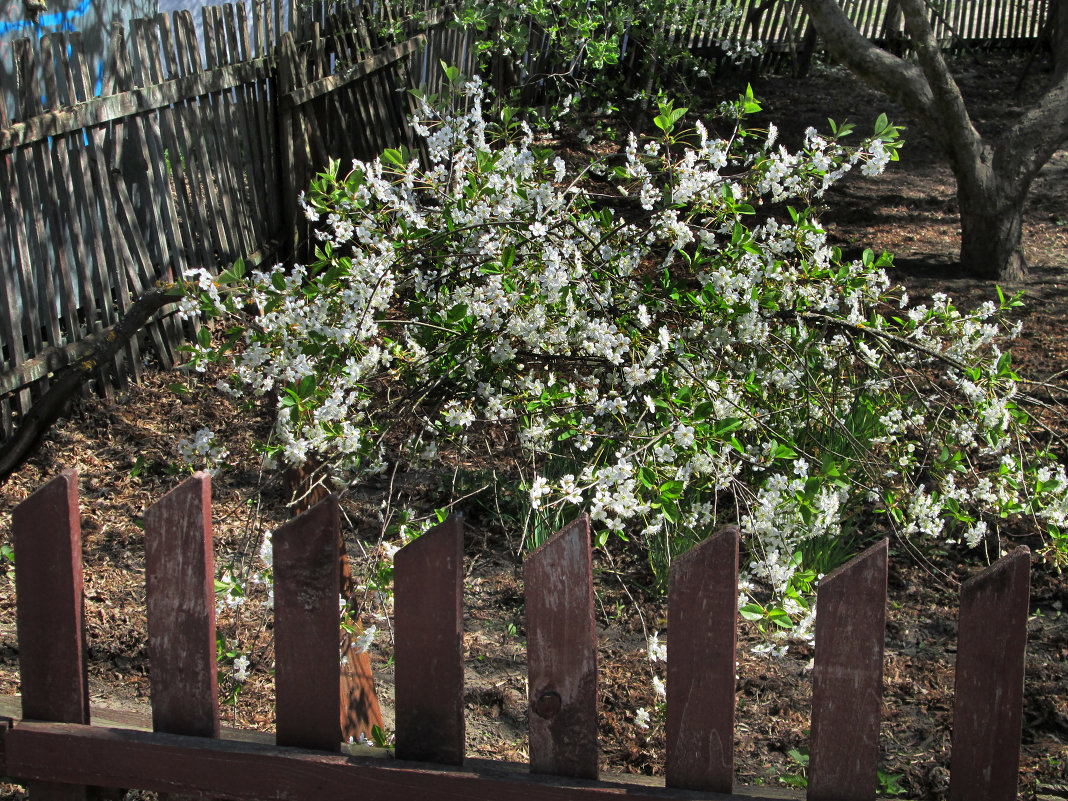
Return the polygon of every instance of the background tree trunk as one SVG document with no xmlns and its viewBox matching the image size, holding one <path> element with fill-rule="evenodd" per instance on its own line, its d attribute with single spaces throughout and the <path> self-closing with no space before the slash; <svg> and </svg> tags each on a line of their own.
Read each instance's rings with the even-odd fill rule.
<svg viewBox="0 0 1068 801">
<path fill-rule="evenodd" d="M 1018 281 L 1026 278 L 1027 266 L 1022 251 L 1022 228 L 1024 198 L 1027 192 L 1017 193 L 992 176 L 990 182 L 977 182 L 958 178 L 958 198 L 962 231 L 960 259 L 963 270 L 968 274 L 982 279 L 1006 281 Z"/>
</svg>

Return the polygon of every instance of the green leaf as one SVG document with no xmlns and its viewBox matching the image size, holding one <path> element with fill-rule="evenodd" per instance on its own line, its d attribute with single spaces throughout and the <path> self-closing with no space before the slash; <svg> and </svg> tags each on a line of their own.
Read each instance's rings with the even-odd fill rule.
<svg viewBox="0 0 1068 801">
<path fill-rule="evenodd" d="M 774 449 L 773 458 L 780 459 L 793 459 L 797 457 L 797 452 L 790 447 L 784 444 L 780 444 Z"/>
<path fill-rule="evenodd" d="M 741 419 L 730 417 L 732 418 L 725 418 L 717 422 L 714 426 L 712 432 L 712 437 L 720 437 L 738 430 L 742 425 Z"/>
<path fill-rule="evenodd" d="M 751 603 L 738 609 L 738 614 L 744 619 L 752 621 L 762 620 L 765 615 L 765 609 L 757 603 Z"/>
<path fill-rule="evenodd" d="M 673 499 L 677 499 L 681 497 L 685 488 L 684 482 L 680 481 L 668 481 L 661 485 L 659 489 L 660 495 L 664 498 Z"/>
<path fill-rule="evenodd" d="M 501 267 L 502 271 L 508 271 L 512 266 L 515 259 L 515 246 L 508 246 L 503 250 L 501 258 Z"/>
<path fill-rule="evenodd" d="M 692 420 L 695 421 L 705 420 L 715 412 L 716 404 L 711 401 L 707 401 L 698 404 L 693 413 Z"/>
<path fill-rule="evenodd" d="M 638 479 L 645 487 L 650 488 L 654 486 L 655 479 L 656 477 L 654 471 L 650 468 L 646 466 L 641 466 L 638 471 Z"/>
<path fill-rule="evenodd" d="M 310 397 L 314 394 L 317 384 L 317 379 L 315 374 L 310 374 L 301 379 L 296 390 L 298 395 L 302 400 Z"/>
<path fill-rule="evenodd" d="M 184 395 L 188 395 L 192 392 L 186 385 L 179 382 L 175 382 L 167 385 L 166 388 L 173 393 L 180 396 Z"/>
<path fill-rule="evenodd" d="M 763 109 L 755 97 L 751 84 L 747 84 L 746 91 L 743 100 L 743 112 L 746 114 L 756 113 Z"/>
<path fill-rule="evenodd" d="M 463 303 L 458 303 L 450 309 L 447 315 L 447 323 L 454 324 L 461 322 L 467 317 L 467 306 Z"/>
<path fill-rule="evenodd" d="M 387 744 L 386 736 L 382 728 L 377 724 L 372 725 L 372 739 L 376 747 L 384 748 Z"/>
</svg>

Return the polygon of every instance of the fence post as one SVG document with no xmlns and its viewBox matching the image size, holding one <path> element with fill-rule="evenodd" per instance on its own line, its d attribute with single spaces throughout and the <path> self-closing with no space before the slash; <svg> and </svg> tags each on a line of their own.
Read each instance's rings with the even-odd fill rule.
<svg viewBox="0 0 1068 801">
<path fill-rule="evenodd" d="M 273 535 L 275 592 L 276 690 L 277 744 L 338 752 L 341 738 L 340 713 L 339 599 L 340 595 L 339 554 L 339 510 L 336 496 L 332 496 L 277 529 Z"/>
<path fill-rule="evenodd" d="M 395 607 L 395 659 L 396 753 L 398 758 L 447 764 L 463 764 L 465 739 L 463 707 L 464 682 L 462 600 L 463 554 L 463 527 L 461 519 L 455 515 L 402 548 L 394 557 Z"/>
<path fill-rule="evenodd" d="M 524 564 L 528 657 L 530 768 L 532 772 L 596 780 L 598 773 L 597 720 L 597 644 L 595 623 L 589 517 L 583 516 L 567 526 L 530 554 Z"/>
<path fill-rule="evenodd" d="M 89 724 L 89 699 L 87 665 L 85 656 L 84 603 L 81 539 L 76 471 L 66 470 L 16 507 L 12 514 L 12 533 L 16 563 L 17 625 L 23 719 L 83 724 Z M 72 801 L 86 798 L 86 787 L 30 781 L 27 786 L 34 801 Z"/>
<path fill-rule="evenodd" d="M 218 709 L 213 543 L 210 478 L 207 473 L 198 472 L 147 510 L 145 517 L 146 555 L 146 599 L 148 623 L 152 714 L 154 731 L 218 738 L 220 730 Z"/>
<path fill-rule="evenodd" d="M 964 801 L 981 798 L 985 801 L 1012 801 L 1017 797 L 1029 590 L 1030 551 L 1022 546 L 964 584 L 961 591 L 955 682 L 951 764 L 950 801 Z"/>
<path fill-rule="evenodd" d="M 878 740 L 881 712 L 887 576 L 888 541 L 884 539 L 823 578 L 818 588 L 815 642 L 809 783 L 807 796 L 810 801 L 875 801 L 877 782 Z"/>
<path fill-rule="evenodd" d="M 708 538 L 672 563 L 669 576 L 668 621 L 670 657 L 667 667 L 667 735 L 666 784 L 670 787 L 726 793 L 732 792 L 734 765 L 735 658 L 738 579 L 739 528 L 730 525 Z"/>
</svg>

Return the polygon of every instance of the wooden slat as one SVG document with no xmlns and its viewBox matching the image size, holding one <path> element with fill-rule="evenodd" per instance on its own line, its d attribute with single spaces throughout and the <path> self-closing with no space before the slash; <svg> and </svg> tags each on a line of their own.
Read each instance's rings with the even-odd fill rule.
<svg viewBox="0 0 1068 801">
<path fill-rule="evenodd" d="M 340 595 L 339 556 L 339 514 L 336 496 L 331 496 L 274 532 L 275 606 L 277 744 L 338 751 L 341 737 L 340 726 L 339 599 Z"/>
<path fill-rule="evenodd" d="M 1030 551 L 1022 546 L 962 586 L 955 676 L 950 801 L 966 801 L 981 798 L 985 801 L 1011 801 L 1017 797 L 1029 591 Z"/>
<path fill-rule="evenodd" d="M 242 237 L 241 257 L 256 250 L 264 238 L 259 229 L 254 196 L 257 189 L 252 162 L 252 138 L 245 100 L 246 85 L 242 85 L 224 93 L 230 116 L 232 150 L 230 154 L 234 176 L 235 189 L 238 193 L 237 206 L 241 215 L 240 229 Z M 220 65 L 240 62 L 240 46 L 237 35 L 235 10 L 232 2 L 219 7 L 216 17 L 216 35 Z"/>
<path fill-rule="evenodd" d="M 297 200 L 299 193 L 306 187 L 311 176 L 310 155 L 302 112 L 298 106 L 279 103 L 279 142 L 280 156 L 287 169 L 282 170 L 282 253 L 287 257 L 294 257 L 306 226 L 298 210 Z M 292 33 L 288 31 L 282 35 L 278 51 L 278 86 L 281 96 L 295 91 L 304 85 L 303 70 Z"/>
<path fill-rule="evenodd" d="M 127 188 L 123 173 L 127 148 L 128 128 L 120 119 L 104 127 L 103 145 L 98 163 L 102 187 L 100 193 L 110 198 L 114 204 L 117 225 L 110 232 L 116 255 L 112 275 L 116 301 L 116 311 L 121 316 L 132 304 L 141 291 L 141 275 L 151 275 L 150 261 L 141 232 L 140 221 Z M 129 58 L 126 48 L 125 31 L 121 23 L 115 22 L 110 28 L 108 66 L 103 89 L 104 93 L 121 93 L 130 89 Z M 130 374 L 137 375 L 137 368 L 141 361 L 139 338 L 133 337 L 126 351 L 126 361 L 116 365 L 116 376 L 122 384 Z"/>
<path fill-rule="evenodd" d="M 463 528 L 461 518 L 454 516 L 402 548 L 394 556 L 395 608 L 394 640 L 395 644 L 396 750 L 398 758 L 448 764 L 462 764 L 464 757 L 464 688 L 462 594 L 463 562 Z"/>
<path fill-rule="evenodd" d="M 40 172 L 44 167 L 44 158 L 48 156 L 48 143 L 38 143 L 23 152 L 22 157 L 16 160 L 21 204 L 28 221 L 27 238 L 32 262 L 24 267 L 24 289 L 23 302 L 35 306 L 42 330 L 37 333 L 37 341 L 58 345 L 62 336 L 58 311 L 54 302 L 57 296 L 53 281 L 54 274 L 52 249 L 44 214 L 45 204 L 40 194 Z M 32 118 L 40 114 L 40 92 L 37 76 L 37 55 L 31 42 L 25 38 L 12 43 L 17 67 L 19 96 L 24 118 Z M 26 267 L 33 271 L 28 276 Z"/>
<path fill-rule="evenodd" d="M 881 706 L 887 575 L 888 540 L 883 540 L 824 577 L 818 587 L 813 678 L 813 701 L 808 801 L 874 801 L 876 794 L 878 740 Z"/>
<path fill-rule="evenodd" d="M 465 768 L 436 767 L 365 757 L 355 757 L 249 743 L 66 724 L 27 722 L 16 725 L 3 736 L 8 775 L 15 779 L 35 778 L 44 775 L 70 782 L 94 783 L 120 776 L 124 786 L 155 791 L 196 793 L 250 801 L 257 799 L 313 799 L 320 801 L 396 801 L 411 799 L 451 801 L 708 801 L 708 794 L 664 788 L 652 777 L 614 776 L 610 781 L 590 782 L 532 775 L 518 765 L 471 759 Z M 716 796 L 716 801 L 800 801 L 800 794 L 788 790 L 758 787 L 737 789 L 731 796 Z"/>
<path fill-rule="evenodd" d="M 214 167 L 219 157 L 215 143 L 214 130 L 217 123 L 212 106 L 207 96 L 200 96 L 196 102 L 187 104 L 183 118 L 188 143 L 187 151 L 194 183 L 193 190 L 203 199 L 201 228 L 209 233 L 211 237 L 203 244 L 210 260 L 199 266 L 207 267 L 220 254 L 232 253 L 235 249 L 230 241 L 231 234 L 225 209 L 219 198 Z M 200 69 L 200 54 L 191 13 L 182 9 L 174 14 L 175 27 L 174 32 L 178 63 L 184 76 L 196 76 Z"/>
<path fill-rule="evenodd" d="M 76 471 L 66 470 L 13 509 L 12 534 L 16 563 L 17 623 L 20 681 L 24 714 L 31 719 L 81 724 L 89 724 L 89 698 L 85 644 L 84 601 L 81 542 Z M 72 801 L 86 798 L 85 786 L 51 784 L 36 781 L 27 786 L 33 798 L 48 801 Z"/>
<path fill-rule="evenodd" d="M 236 259 L 243 249 L 241 233 L 239 188 L 232 162 L 232 155 L 235 151 L 234 128 L 230 103 L 221 91 L 208 96 L 206 100 L 213 116 L 209 138 L 214 140 L 215 148 L 212 169 L 216 177 L 221 206 L 226 228 L 229 232 L 230 244 L 229 252 L 217 255 L 224 263 Z M 218 68 L 220 43 L 218 39 L 220 8 L 206 5 L 202 10 L 202 28 L 204 39 L 205 65 L 208 71 Z M 221 46 L 225 49 L 225 40 Z"/>
<path fill-rule="evenodd" d="M 167 163 L 172 157 L 168 144 L 173 145 L 173 137 L 165 143 L 163 131 L 171 133 L 169 123 L 170 109 L 161 109 L 133 117 L 141 158 L 148 167 L 146 177 L 151 213 L 148 217 L 153 229 L 142 233 L 150 250 L 151 270 L 141 286 L 150 286 L 159 280 L 171 281 L 183 274 L 187 267 L 182 231 Z M 151 19 L 132 20 L 132 48 L 136 58 L 135 86 L 147 87 L 162 73 L 157 34 Z M 169 369 L 175 361 L 169 344 L 179 338 L 173 321 L 150 324 L 158 357 L 164 369 Z"/>
<path fill-rule="evenodd" d="M 530 766 L 532 772 L 595 779 L 598 774 L 597 720 L 597 643 L 595 622 L 589 518 L 583 516 L 563 529 L 530 554 L 524 564 L 528 658 Z"/>
<path fill-rule="evenodd" d="M 235 89 L 242 117 L 245 137 L 243 151 L 244 168 L 249 186 L 253 246 L 247 253 L 264 246 L 274 237 L 269 222 L 269 209 L 274 205 L 270 185 L 270 178 L 274 164 L 264 136 L 267 125 L 263 107 L 266 102 L 266 96 L 259 93 L 257 85 L 249 83 Z M 249 33 L 249 23 L 244 2 L 239 2 L 235 4 L 236 17 L 227 16 L 227 29 L 230 40 L 231 57 L 233 62 L 244 62 L 253 58 Z"/>
<path fill-rule="evenodd" d="M 85 645 L 81 539 L 76 471 L 65 470 L 15 508 L 12 514 L 12 535 L 16 559 L 17 618 L 21 688 L 24 714 L 27 718 L 85 724 L 89 722 Z"/>
<path fill-rule="evenodd" d="M 198 174 L 199 162 L 195 151 L 198 134 L 188 128 L 192 111 L 187 100 L 175 104 L 165 116 L 165 133 L 168 137 L 176 196 L 181 207 L 179 212 L 183 219 L 183 235 L 186 239 L 186 267 L 201 267 L 211 264 L 215 259 L 209 255 L 211 245 L 210 223 L 206 221 L 201 195 L 204 178 Z M 166 78 L 160 72 L 156 83 L 181 77 L 181 69 L 170 15 L 161 12 L 154 18 L 160 37 L 162 60 L 166 65 Z"/>
<path fill-rule="evenodd" d="M 733 786 L 734 730 L 738 577 L 739 529 L 733 526 L 721 530 L 674 561 L 670 568 L 668 603 L 669 660 L 667 666 L 667 746 L 666 777 L 668 786 L 730 794 Z"/>
<path fill-rule="evenodd" d="M 340 114 L 343 130 L 342 134 L 348 141 L 348 149 L 351 155 L 364 160 L 367 155 L 367 125 L 363 120 L 364 110 L 359 91 L 361 83 L 351 83 L 342 91 L 337 92 L 332 95 L 336 107 L 343 106 L 351 112 Z M 348 64 L 356 63 L 360 60 L 359 47 L 356 37 L 356 29 L 352 17 L 351 10 L 347 7 L 334 14 L 330 19 L 332 36 L 337 59 Z"/>
<path fill-rule="evenodd" d="M 153 726 L 156 731 L 218 738 L 220 731 L 217 678 L 213 541 L 211 514 L 211 484 L 209 475 L 202 472 L 194 475 L 147 510 L 145 517 L 146 562 L 146 589 Z"/>
<path fill-rule="evenodd" d="M 162 258 L 163 220 L 159 206 L 161 202 L 169 203 L 169 187 L 166 201 L 152 200 L 153 184 L 152 175 L 154 159 L 148 148 L 147 140 L 153 138 L 144 121 L 136 116 L 112 123 L 113 155 L 110 172 L 114 194 L 117 200 L 120 220 L 125 225 L 123 246 L 128 247 L 132 258 L 125 263 L 125 282 L 118 282 L 122 299 L 121 308 L 124 313 L 147 288 L 153 286 L 156 280 L 158 262 Z M 130 54 L 123 27 L 117 23 L 112 30 L 112 60 L 117 89 L 122 92 L 131 91 L 134 79 Z M 131 357 L 127 368 L 134 377 L 139 376 L 143 368 L 137 336 L 130 339 Z M 146 330 L 158 353 L 164 359 L 167 349 L 159 326 L 148 325 Z M 131 187 L 146 194 L 141 203 L 135 203 Z M 145 172 L 141 174 L 131 174 L 130 164 Z"/>
<path fill-rule="evenodd" d="M 53 233 L 53 251 L 57 254 L 62 295 L 60 299 L 64 316 L 64 328 L 70 341 L 77 341 L 83 338 L 90 329 L 80 319 L 79 308 L 92 309 L 95 304 L 92 291 L 92 283 L 87 270 L 87 256 L 82 237 L 82 226 L 76 208 L 72 206 L 73 187 L 66 138 L 56 138 L 44 156 L 45 169 L 41 174 L 47 183 L 48 203 L 50 207 L 50 221 Z M 53 37 L 46 35 L 41 37 L 40 42 L 48 108 L 53 111 L 60 107 L 60 84 L 56 66 L 57 51 L 53 49 Z M 61 34 L 58 38 L 58 58 L 66 59 L 65 38 Z M 79 278 L 79 287 L 75 291 L 73 279 L 76 272 Z"/>
<path fill-rule="evenodd" d="M 365 80 L 361 80 L 348 85 L 347 98 L 352 109 L 356 111 L 354 118 L 357 123 L 358 132 L 353 142 L 353 146 L 359 158 L 366 160 L 382 152 L 380 127 L 373 118 L 369 89 Z M 345 48 L 345 59 L 353 64 L 365 59 L 369 46 L 363 19 L 354 8 L 349 7 L 342 10 L 338 15 L 339 22 L 345 30 L 345 35 L 340 38 L 340 46 Z"/>
<path fill-rule="evenodd" d="M 0 308 L 0 335 L 7 347 L 7 353 L 3 360 L 5 367 L 18 365 L 25 361 L 27 354 L 23 338 L 24 321 L 28 319 L 25 312 L 25 304 L 20 303 L 22 292 L 20 277 L 23 262 L 21 250 L 21 214 L 18 204 L 13 202 L 15 187 L 15 175 L 13 156 L 9 153 L 0 153 L 0 234 L 0 252 L 11 255 L 14 261 L 7 270 L 0 272 L 0 281 L 5 302 Z M 23 390 L 16 399 L 8 399 L 6 390 L 0 409 L 0 431 L 6 439 L 13 432 L 12 415 L 17 407 L 20 414 L 25 414 L 30 404 L 29 390 Z M 0 128 L 8 125 L 6 104 L 0 100 Z"/>
<path fill-rule="evenodd" d="M 115 305 L 113 274 L 119 273 L 127 253 L 112 200 L 109 177 L 104 154 L 105 130 L 99 126 L 83 132 L 82 146 L 77 148 L 80 170 L 76 173 L 81 183 L 81 195 L 85 200 L 87 218 L 97 224 L 88 226 L 92 231 L 95 262 L 94 280 L 98 281 L 97 295 L 102 300 L 97 309 L 102 327 L 111 326 L 118 322 L 121 312 Z M 92 88 L 80 33 L 72 33 L 69 42 L 70 48 L 68 81 L 73 87 L 75 96 L 82 98 L 91 96 Z M 108 367 L 118 380 L 123 373 L 122 357 L 117 355 Z M 109 380 L 102 383 L 104 393 L 110 397 L 114 381 Z"/>
<path fill-rule="evenodd" d="M 192 266 L 194 247 L 194 234 L 190 222 L 190 209 L 187 200 L 184 154 L 176 125 L 180 112 L 174 107 L 166 106 L 158 109 L 155 115 L 148 113 L 142 116 L 152 131 L 151 144 L 160 163 L 154 166 L 157 185 L 167 194 L 164 206 L 168 219 L 169 259 L 164 260 L 158 278 L 166 282 L 177 280 Z M 152 18 L 146 18 L 134 27 L 136 48 L 141 66 L 141 86 L 145 88 L 162 84 L 165 79 L 161 49 L 161 34 L 164 41 L 164 47 L 171 45 L 168 25 L 160 25 L 160 17 L 166 22 L 166 14 Z M 178 332 L 172 324 L 167 326 L 168 343 L 178 344 Z"/>
</svg>

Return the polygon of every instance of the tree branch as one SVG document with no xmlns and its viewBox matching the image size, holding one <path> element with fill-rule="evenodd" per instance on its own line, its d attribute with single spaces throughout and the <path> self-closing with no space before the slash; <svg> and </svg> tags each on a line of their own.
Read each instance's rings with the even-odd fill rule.
<svg viewBox="0 0 1068 801">
<path fill-rule="evenodd" d="M 1024 187 L 1028 186 L 1036 174 L 1063 142 L 1068 141 L 1068 68 L 1060 72 L 1059 78 L 1036 104 L 1032 105 L 1012 126 L 999 137 L 995 151 L 997 169 L 1004 169 L 1008 171 L 1013 181 Z M 1058 0 L 1067 9 L 1068 0 Z"/>
<path fill-rule="evenodd" d="M 6 481 L 32 454 L 49 427 L 59 418 L 67 401 L 93 374 L 98 366 L 111 360 L 157 311 L 177 298 L 171 289 L 157 288 L 146 292 L 134 303 L 117 324 L 95 335 L 88 353 L 55 374 L 51 386 L 22 419 L 14 435 L 0 446 L 0 482 Z"/>
<path fill-rule="evenodd" d="M 921 70 L 916 66 L 878 47 L 862 36 L 846 15 L 836 0 L 801 0 L 805 9 L 828 50 L 841 62 L 868 84 L 878 89 L 903 105 L 933 133 L 939 130 L 939 115 L 934 96 Z"/>
<path fill-rule="evenodd" d="M 927 17 L 927 7 L 923 0 L 899 0 L 926 84 L 933 95 L 933 102 L 939 107 L 939 122 L 937 128 L 931 130 L 941 141 L 943 148 L 954 162 L 963 163 L 975 162 L 983 145 L 982 139 L 972 122 L 959 87 L 951 74 Z"/>
</svg>

